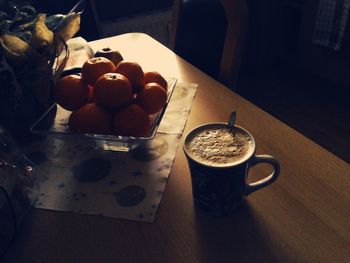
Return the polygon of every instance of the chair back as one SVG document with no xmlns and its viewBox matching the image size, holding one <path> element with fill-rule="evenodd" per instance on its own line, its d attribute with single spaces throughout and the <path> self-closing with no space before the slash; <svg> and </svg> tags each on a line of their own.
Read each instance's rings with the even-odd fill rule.
<svg viewBox="0 0 350 263">
<path fill-rule="evenodd" d="M 248 21 L 248 13 L 246 4 L 246 0 L 174 0 L 172 18 L 170 32 L 170 48 L 176 53 L 206 73 L 230 88 L 235 89 L 239 71 L 246 28 Z"/>
</svg>

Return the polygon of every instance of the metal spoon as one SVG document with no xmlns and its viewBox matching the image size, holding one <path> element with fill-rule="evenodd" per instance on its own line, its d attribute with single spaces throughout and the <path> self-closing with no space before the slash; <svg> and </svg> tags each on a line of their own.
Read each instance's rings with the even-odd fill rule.
<svg viewBox="0 0 350 263">
<path fill-rule="evenodd" d="M 231 113 L 227 123 L 227 128 L 232 129 L 234 127 L 236 120 L 236 112 L 234 109 Z"/>
</svg>

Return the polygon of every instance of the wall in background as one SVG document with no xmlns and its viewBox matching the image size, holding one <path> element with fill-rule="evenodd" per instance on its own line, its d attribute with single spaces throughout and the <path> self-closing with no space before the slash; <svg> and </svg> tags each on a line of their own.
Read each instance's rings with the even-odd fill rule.
<svg viewBox="0 0 350 263">
<path fill-rule="evenodd" d="M 169 45 L 169 31 L 171 16 L 171 12 L 173 0 L 153 0 L 149 1 L 131 0 L 115 3 L 105 0 L 94 1 L 96 0 L 90 0 L 93 9 L 98 30 L 100 37 L 106 37 L 131 32 L 141 32 L 146 33 L 165 45 Z"/>
<path fill-rule="evenodd" d="M 149 13 L 152 13 L 158 10 L 169 8 L 172 6 L 173 0 L 133 0 L 121 1 L 101 0 L 97 0 L 99 1 L 94 1 L 99 18 L 100 21 L 110 21 L 116 20 L 127 17 L 137 16 Z"/>
</svg>

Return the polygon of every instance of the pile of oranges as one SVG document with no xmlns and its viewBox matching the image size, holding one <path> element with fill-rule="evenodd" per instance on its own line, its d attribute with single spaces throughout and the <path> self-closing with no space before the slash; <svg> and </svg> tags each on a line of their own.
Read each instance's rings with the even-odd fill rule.
<svg viewBox="0 0 350 263">
<path fill-rule="evenodd" d="M 81 74 L 68 75 L 59 79 L 56 83 L 54 93 L 56 102 L 62 107 L 67 110 L 72 111 L 68 122 L 71 132 L 93 134 L 108 134 L 141 137 L 147 135 L 151 127 L 151 115 L 157 113 L 162 110 L 166 103 L 167 99 L 167 82 L 162 75 L 155 71 L 144 72 L 142 68 L 138 63 L 124 60 L 118 51 L 114 51 L 118 56 L 106 56 L 113 54 L 113 52 L 103 53 L 87 60 L 82 67 Z"/>
</svg>

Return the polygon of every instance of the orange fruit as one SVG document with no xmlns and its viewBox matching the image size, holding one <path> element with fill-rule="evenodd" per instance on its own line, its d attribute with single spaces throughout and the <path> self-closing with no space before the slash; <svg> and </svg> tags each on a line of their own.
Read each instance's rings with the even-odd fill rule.
<svg viewBox="0 0 350 263">
<path fill-rule="evenodd" d="M 136 104 L 140 105 L 148 114 L 153 114 L 158 112 L 165 106 L 167 99 L 167 94 L 165 90 L 158 84 L 154 82 L 150 82 L 152 83 L 148 83 L 143 87 L 145 88 L 138 93 L 137 92 L 136 99 Z"/>
<path fill-rule="evenodd" d="M 115 67 L 114 63 L 110 60 L 104 57 L 95 57 L 87 60 L 83 65 L 81 71 L 83 80 L 88 84 L 93 85 L 99 77 L 106 73 L 113 72 L 115 71 Z"/>
<path fill-rule="evenodd" d="M 156 71 L 149 71 L 144 73 L 144 80 L 145 84 L 153 82 L 157 83 L 165 89 L 166 92 L 167 90 L 167 85 L 168 85 L 166 80 L 161 74 Z"/>
<path fill-rule="evenodd" d="M 96 52 L 94 56 L 95 57 L 103 57 L 107 58 L 113 62 L 116 67 L 123 59 L 122 55 L 121 54 L 118 50 L 112 50 L 112 49 L 108 47 L 97 51 Z"/>
<path fill-rule="evenodd" d="M 57 80 L 56 84 L 54 88 L 54 93 L 55 101 L 62 107 L 67 110 L 72 111 L 79 108 L 79 107 L 88 102 L 89 96 L 89 88 L 87 84 L 83 82 L 80 75 L 75 74 L 73 75 L 68 75 Z"/>
<path fill-rule="evenodd" d="M 130 82 L 134 92 L 136 92 L 142 89 L 144 84 L 144 73 L 141 66 L 137 63 L 135 62 L 125 61 L 121 61 L 116 67 L 116 68 L 115 72 L 124 75 Z"/>
<path fill-rule="evenodd" d="M 93 99 L 96 103 L 109 108 L 114 109 L 125 105 L 129 103 L 133 98 L 133 92 L 129 80 L 124 76 L 118 73 L 107 73 L 103 75 L 95 82 Z"/>
<path fill-rule="evenodd" d="M 89 103 L 84 105 L 70 115 L 69 122 L 69 126 L 72 132 L 94 134 L 110 134 L 112 129 L 112 114 L 106 110 L 102 107 L 94 103 Z"/>
<path fill-rule="evenodd" d="M 94 90 L 94 86 L 90 85 L 88 85 L 88 91 L 89 89 L 88 96 L 88 101 L 86 102 L 93 102 L 93 96 Z"/>
<path fill-rule="evenodd" d="M 149 116 L 145 110 L 136 104 L 133 103 L 126 106 L 120 110 L 115 113 L 113 121 L 114 133 L 117 135 L 123 135 L 128 136 L 141 137 L 146 136 L 150 129 L 151 125 Z"/>
</svg>

